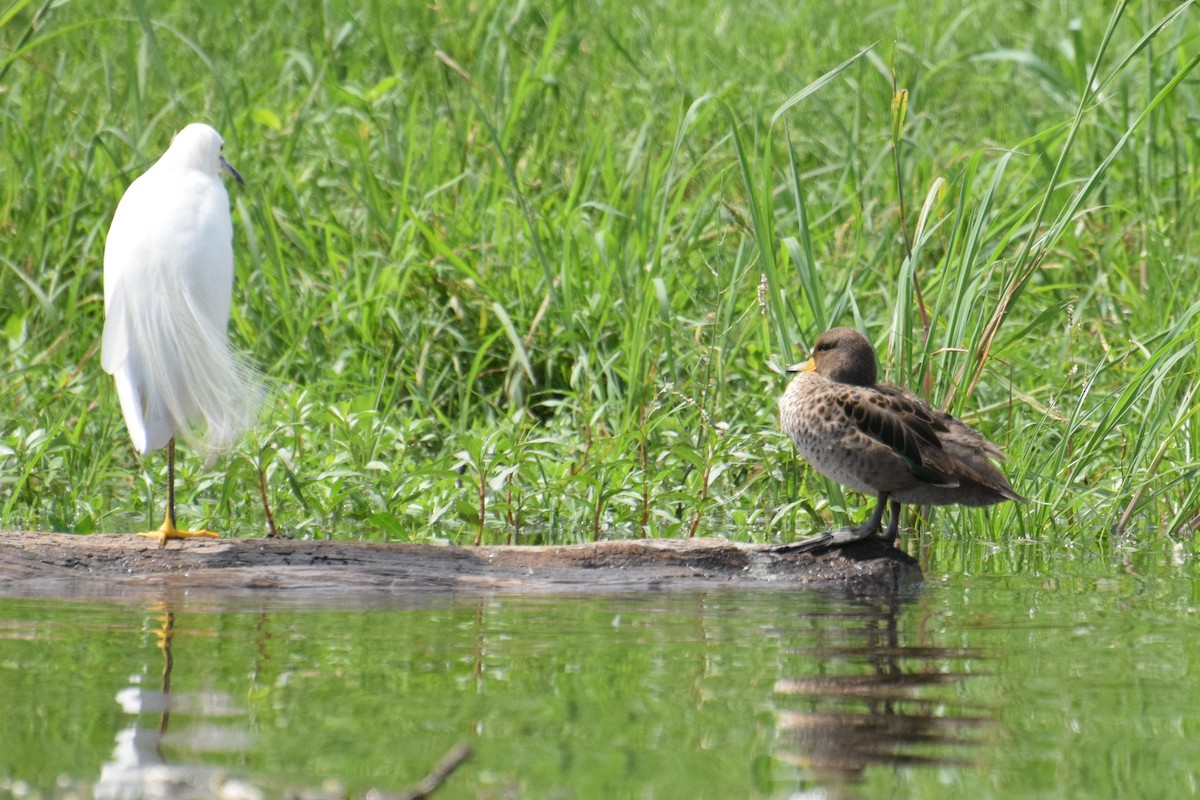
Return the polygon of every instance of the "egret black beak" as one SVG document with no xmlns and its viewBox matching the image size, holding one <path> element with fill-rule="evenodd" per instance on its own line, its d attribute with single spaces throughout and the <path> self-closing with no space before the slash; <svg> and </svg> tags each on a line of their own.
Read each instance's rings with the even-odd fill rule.
<svg viewBox="0 0 1200 800">
<path fill-rule="evenodd" d="M 238 171 L 222 156 L 219 156 L 220 168 L 223 171 L 235 180 L 240 184 L 244 185 L 245 181 Z"/>
</svg>

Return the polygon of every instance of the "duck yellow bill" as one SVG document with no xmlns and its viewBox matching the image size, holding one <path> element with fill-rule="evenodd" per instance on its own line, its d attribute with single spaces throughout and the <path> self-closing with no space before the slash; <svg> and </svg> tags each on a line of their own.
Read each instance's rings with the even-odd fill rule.
<svg viewBox="0 0 1200 800">
<path fill-rule="evenodd" d="M 785 370 L 789 373 L 815 371 L 815 361 L 811 358 L 804 362 L 788 366 Z"/>
</svg>

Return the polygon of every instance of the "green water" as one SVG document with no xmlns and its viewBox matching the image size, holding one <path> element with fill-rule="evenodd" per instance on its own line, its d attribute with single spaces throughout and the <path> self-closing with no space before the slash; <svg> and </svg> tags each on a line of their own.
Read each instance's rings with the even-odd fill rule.
<svg viewBox="0 0 1200 800">
<path fill-rule="evenodd" d="M 370 787 L 395 792 L 414 785 L 454 745 L 468 745 L 474 753 L 436 793 L 436 798 L 1183 797 L 1200 793 L 1200 642 L 1194 569 L 1189 565 L 1168 577 L 932 578 L 921 592 L 899 599 L 847 599 L 793 590 L 548 598 L 435 596 L 406 600 L 346 596 L 337 607 L 299 607 L 276 597 L 212 601 L 89 603 L 19 599 L 0 601 L 0 797 L 362 797 Z"/>
</svg>

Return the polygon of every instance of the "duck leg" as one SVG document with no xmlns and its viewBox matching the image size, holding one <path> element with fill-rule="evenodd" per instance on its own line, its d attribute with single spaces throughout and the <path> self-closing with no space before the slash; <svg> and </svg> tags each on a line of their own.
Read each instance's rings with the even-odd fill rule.
<svg viewBox="0 0 1200 800">
<path fill-rule="evenodd" d="M 894 542 L 898 539 L 901 504 L 897 501 L 893 500 L 889 500 L 890 518 L 889 523 L 883 535 L 883 539 L 889 542 Z"/>
<path fill-rule="evenodd" d="M 869 519 L 859 526 L 828 531 L 818 536 L 797 542 L 776 545 L 769 548 L 770 552 L 778 553 L 807 552 L 844 545 L 865 539 L 880 531 L 883 514 L 888 505 L 888 493 L 881 493 L 876 506 Z M 889 531 L 898 524 L 898 511 L 899 504 L 895 503 L 892 520 L 889 524 Z"/>
</svg>

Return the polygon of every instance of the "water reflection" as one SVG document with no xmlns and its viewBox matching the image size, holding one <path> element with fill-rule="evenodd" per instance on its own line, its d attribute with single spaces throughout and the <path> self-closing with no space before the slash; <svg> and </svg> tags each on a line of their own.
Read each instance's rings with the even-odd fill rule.
<svg viewBox="0 0 1200 800">
<path fill-rule="evenodd" d="M 156 681 L 157 657 L 129 678 L 129 683 L 114 696 L 123 713 L 130 715 L 129 723 L 116 733 L 112 757 L 101 765 L 99 778 L 93 786 L 80 785 L 74 797 L 102 800 L 261 800 L 274 796 L 288 800 L 350 800 L 359 796 L 376 800 L 402 800 L 432 794 L 473 752 L 463 745 L 453 746 L 413 790 L 396 794 L 374 788 L 352 793 L 337 780 L 327 779 L 313 786 L 278 775 L 239 777 L 222 768 L 205 764 L 216 753 L 252 754 L 257 743 L 246 725 L 252 715 L 226 692 L 210 689 L 181 692 L 172 688 L 180 617 L 171 605 L 159 602 L 148 617 L 148 624 L 161 658 L 161 675 Z M 270 664 L 276 643 L 270 613 L 257 613 L 254 618 L 249 675 L 254 686 L 261 686 L 273 672 Z M 210 640 L 218 637 L 214 631 L 194 629 L 183 634 Z M 183 648 L 194 663 L 207 664 L 194 648 Z M 233 719 L 233 724 L 215 724 L 217 718 Z M 287 685 L 287 670 L 276 685 Z M 481 632 L 476 642 L 481 649 L 485 641 Z M 182 615 L 193 622 L 200 614 Z M 185 678 L 194 675 L 194 670 L 183 672 Z M 482 653 L 476 653 L 478 663 L 482 664 Z"/>
<path fill-rule="evenodd" d="M 817 644 L 792 650 L 799 656 L 812 658 L 814 674 L 781 677 L 774 686 L 781 761 L 798 769 L 799 797 L 854 797 L 870 766 L 970 766 L 982 730 L 994 725 L 991 709 L 961 699 L 965 682 L 983 675 L 986 656 L 976 649 L 938 647 L 909 642 L 911 635 L 902 635 L 898 624 L 903 598 L 881 598 L 838 606 L 833 610 L 805 615 L 811 629 L 804 638 Z"/>
<path fill-rule="evenodd" d="M 157 648 L 162 654 L 161 679 L 156 686 L 148 685 L 142 673 L 131 676 L 130 685 L 117 692 L 115 700 L 125 713 L 134 716 L 130 723 L 118 732 L 111 759 L 103 764 L 93 793 L 97 800 L 186 800 L 218 796 L 250 800 L 258 800 L 262 794 L 256 789 L 228 779 L 224 772 L 213 767 L 170 763 L 164 752 L 164 743 L 195 751 L 244 750 L 251 744 L 251 738 L 247 732 L 215 726 L 192 727 L 178 736 L 169 732 L 172 712 L 212 718 L 239 713 L 228 695 L 212 692 L 172 695 L 171 683 L 174 664 L 173 641 L 176 634 L 176 613 L 162 604 L 151 616 Z"/>
</svg>

